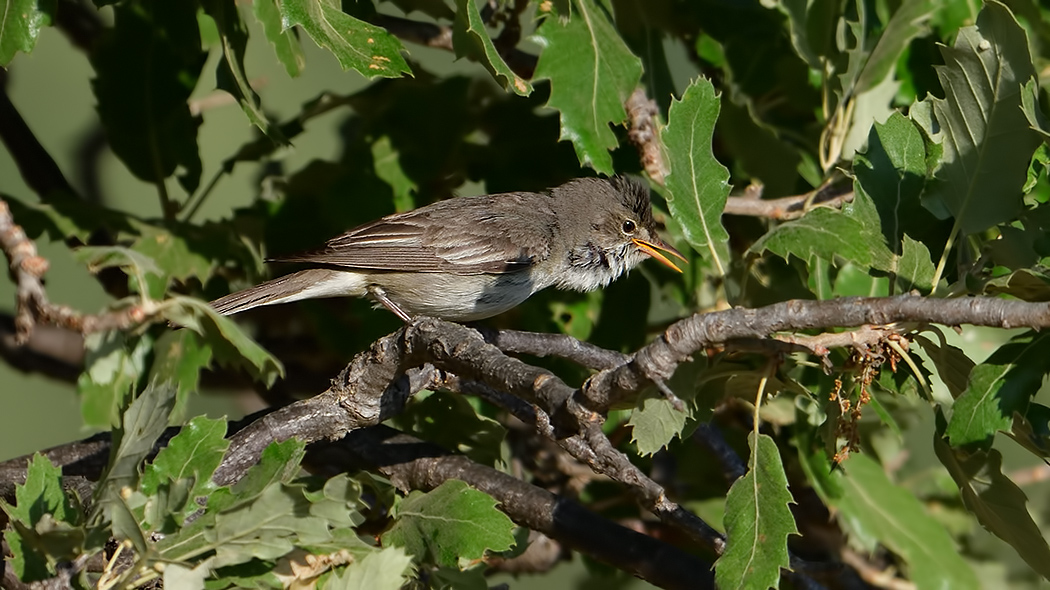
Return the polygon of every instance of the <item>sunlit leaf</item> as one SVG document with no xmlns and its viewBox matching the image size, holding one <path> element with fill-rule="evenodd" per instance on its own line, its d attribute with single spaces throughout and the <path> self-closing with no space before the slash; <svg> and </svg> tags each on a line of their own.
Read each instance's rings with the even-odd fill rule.
<svg viewBox="0 0 1050 590">
<path fill-rule="evenodd" d="M 253 12 L 256 18 L 263 25 L 263 34 L 273 47 L 277 57 L 290 77 L 297 77 L 305 67 L 305 57 L 298 37 L 293 29 L 285 29 L 276 0 L 256 0 L 251 3 Z"/>
<path fill-rule="evenodd" d="M 352 17 L 343 12 L 339 0 L 283 0 L 280 4 L 286 27 L 300 25 L 318 45 L 331 51 L 344 70 L 352 69 L 369 79 L 377 77 L 399 77 L 411 71 L 401 52 L 405 50 L 400 41 L 385 30 Z"/>
<path fill-rule="evenodd" d="M 728 247 L 729 235 L 720 221 L 729 192 L 729 172 L 714 156 L 711 148 L 713 133 L 719 110 L 719 99 L 709 81 L 700 77 L 690 85 L 680 101 L 673 101 L 670 110 L 668 126 L 663 135 L 670 173 L 665 183 L 672 196 L 668 201 L 671 213 L 681 226 L 692 247 L 709 257 L 720 275 L 724 275 L 729 264 Z"/>
<path fill-rule="evenodd" d="M 512 533 L 514 525 L 507 516 L 495 508 L 496 501 L 490 496 L 470 487 L 462 481 L 450 480 L 428 493 L 413 492 L 398 505 L 393 527 L 383 535 L 383 544 L 403 547 L 417 559 L 428 559 L 439 565 L 456 566 L 460 558 L 471 560 L 480 559 L 486 551 L 503 551 L 510 548 L 515 541 Z"/>
<path fill-rule="evenodd" d="M 561 115 L 561 139 L 572 141 L 580 162 L 606 174 L 613 174 L 612 158 L 608 152 L 619 144 L 609 125 L 622 123 L 626 118 L 624 104 L 639 82 L 642 71 L 640 60 L 631 53 L 614 27 L 594 0 L 578 0 L 574 17 L 567 21 L 554 17 L 547 17 L 536 33 L 536 40 L 544 46 L 535 71 L 533 80 L 550 79 L 551 91 L 547 106 L 558 110 Z"/>
<path fill-rule="evenodd" d="M 505 89 L 522 96 L 528 96 L 532 91 L 532 85 L 512 71 L 497 50 L 486 29 L 475 0 L 456 0 L 457 9 L 453 29 L 453 42 L 457 57 L 469 57 L 482 63 L 490 73 Z"/>
<path fill-rule="evenodd" d="M 0 14 L 0 67 L 7 67 L 18 51 L 28 54 L 34 49 L 41 29 L 52 24 L 57 4 L 57 0 L 4 0 L 3 10 Z"/>
<path fill-rule="evenodd" d="M 1019 338 L 1001 347 L 984 362 L 978 365 L 971 371 L 967 388 L 953 406 L 946 433 L 953 447 L 973 443 L 980 443 L 985 447 L 990 446 L 996 432 L 1009 429 L 1012 423 L 1014 411 L 1023 414 L 1029 402 L 1039 389 L 1044 377 L 1050 370 L 1050 334 L 1046 332 Z"/>
<path fill-rule="evenodd" d="M 960 30 L 954 46 L 940 48 L 946 65 L 937 67 L 937 73 L 946 94 L 945 99 L 931 98 L 935 124 L 924 128 L 943 148 L 942 163 L 935 176 L 941 183 L 923 196 L 923 204 L 941 219 L 952 215 L 963 234 L 971 234 L 1016 217 L 1022 209 L 1021 187 L 1025 184 L 1028 163 L 1039 141 L 1021 109 L 1021 87 L 1035 75 L 1025 32 L 1005 6 L 989 0 L 979 15 L 977 25 Z"/>
<path fill-rule="evenodd" d="M 727 496 L 725 522 L 727 536 L 725 553 L 715 562 L 716 584 L 722 590 L 778 587 L 781 568 L 789 568 L 790 562 L 787 547 L 787 536 L 798 533 L 789 505 L 794 501 L 787 487 L 787 480 L 776 444 L 772 438 L 752 432 L 748 438 L 751 451 L 748 473 L 733 484 Z"/>
</svg>

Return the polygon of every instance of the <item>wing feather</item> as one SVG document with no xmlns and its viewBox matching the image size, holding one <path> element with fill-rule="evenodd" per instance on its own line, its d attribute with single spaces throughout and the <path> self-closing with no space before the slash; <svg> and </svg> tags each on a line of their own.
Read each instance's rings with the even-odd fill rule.
<svg viewBox="0 0 1050 590">
<path fill-rule="evenodd" d="M 463 275 L 517 272 L 549 257 L 555 219 L 550 196 L 533 193 L 508 193 L 499 195 L 454 198 L 405 213 L 392 215 L 349 231 L 330 240 L 318 251 L 274 259 L 283 262 L 296 262 L 367 270 L 413 272 L 446 272 Z"/>
</svg>

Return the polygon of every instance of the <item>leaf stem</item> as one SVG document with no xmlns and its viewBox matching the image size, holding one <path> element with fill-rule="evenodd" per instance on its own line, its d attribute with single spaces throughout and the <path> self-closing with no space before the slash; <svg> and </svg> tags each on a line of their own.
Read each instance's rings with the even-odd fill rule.
<svg viewBox="0 0 1050 590">
<path fill-rule="evenodd" d="M 955 219 L 951 232 L 947 240 L 933 277 L 931 281 L 931 294 L 936 294 L 937 287 L 942 277 L 946 265 L 947 259 L 954 245 L 954 243 L 960 231 L 962 217 L 960 213 Z"/>
<path fill-rule="evenodd" d="M 226 171 L 225 166 L 213 175 L 207 186 L 199 193 L 195 197 L 191 206 L 188 202 L 189 207 L 183 218 L 183 222 L 190 222 L 217 184 L 221 177 L 225 175 Z"/>
</svg>

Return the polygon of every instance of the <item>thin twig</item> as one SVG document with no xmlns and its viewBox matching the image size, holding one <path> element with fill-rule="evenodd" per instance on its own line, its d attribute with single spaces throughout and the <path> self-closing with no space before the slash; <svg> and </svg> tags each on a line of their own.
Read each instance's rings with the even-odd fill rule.
<svg viewBox="0 0 1050 590">
<path fill-rule="evenodd" d="M 16 284 L 16 308 L 15 323 L 17 344 L 25 344 L 38 321 L 74 330 L 83 334 L 107 329 L 124 329 L 145 321 L 147 315 L 141 306 L 133 305 L 121 310 L 95 315 L 83 314 L 69 307 L 50 303 L 43 286 L 42 279 L 49 266 L 48 261 L 37 254 L 36 246 L 26 235 L 22 228 L 14 222 L 6 202 L 0 198 L 0 247 L 8 259 L 10 273 Z"/>
</svg>

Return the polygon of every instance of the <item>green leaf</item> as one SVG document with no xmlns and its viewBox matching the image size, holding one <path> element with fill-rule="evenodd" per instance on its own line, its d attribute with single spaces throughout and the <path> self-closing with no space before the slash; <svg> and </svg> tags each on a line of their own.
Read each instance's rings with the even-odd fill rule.
<svg viewBox="0 0 1050 590">
<path fill-rule="evenodd" d="M 400 41 L 385 30 L 352 17 L 342 11 L 339 0 L 283 0 L 280 5 L 286 27 L 300 25 L 318 45 L 331 51 L 344 70 L 353 69 L 369 79 L 377 77 L 399 77 L 411 71 L 401 54 L 404 48 Z"/>
<path fill-rule="evenodd" d="M 824 60 L 831 48 L 836 16 L 839 11 L 838 4 L 829 0 L 768 0 L 762 4 L 768 7 L 775 7 L 788 17 L 791 41 L 796 52 L 811 69 L 824 70 Z"/>
<path fill-rule="evenodd" d="M 135 176 L 144 181 L 159 184 L 179 169 L 184 171 L 178 180 L 189 193 L 198 187 L 202 166 L 197 145 L 197 130 L 202 120 L 191 115 L 187 102 L 196 84 L 207 54 L 201 50 L 195 3 L 185 2 L 152 2 L 148 3 L 122 3 L 114 6 L 114 28 L 102 36 L 90 58 L 97 75 L 92 84 L 109 146 Z"/>
<path fill-rule="evenodd" d="M 632 440 L 637 446 L 638 452 L 643 455 L 652 455 L 666 446 L 675 436 L 679 436 L 684 429 L 689 417 L 689 413 L 676 410 L 666 398 L 657 394 L 649 394 L 638 400 L 639 405 L 632 413 L 628 424 L 632 429 Z"/>
<path fill-rule="evenodd" d="M 300 441 L 292 439 L 281 443 L 271 443 L 264 451 L 260 459 L 233 488 L 220 488 L 209 495 L 205 514 L 190 524 L 163 538 L 156 546 L 160 556 L 167 560 L 184 561 L 218 550 L 225 543 L 231 544 L 212 565 L 219 567 L 248 562 L 254 558 L 279 557 L 288 552 L 293 544 L 326 543 L 333 539 L 323 517 L 308 516 L 310 503 L 302 487 L 287 484 L 298 472 L 305 445 Z"/>
<path fill-rule="evenodd" d="M 990 446 L 997 431 L 1010 429 L 1015 411 L 1024 414 L 1030 401 L 1041 385 L 1044 377 L 1050 370 L 1050 333 L 1029 333 L 1001 347 L 984 362 L 976 366 L 970 374 L 967 388 L 953 406 L 946 433 L 952 445 L 956 447 L 977 442 L 986 449 Z"/>
<path fill-rule="evenodd" d="M 972 234 L 1017 217 L 1023 208 L 1021 187 L 1025 184 L 1028 164 L 1039 140 L 1022 111 L 1021 87 L 1035 75 L 1026 35 L 1007 8 L 998 2 L 988 1 L 978 16 L 977 25 L 960 29 L 954 48 L 941 47 L 946 66 L 937 66 L 937 73 L 946 94 L 946 99 L 930 98 L 936 123 L 925 121 L 924 130 L 943 147 L 941 165 L 935 175 L 942 183 L 924 195 L 923 204 L 941 219 L 952 215 L 963 234 Z"/>
<path fill-rule="evenodd" d="M 212 353 L 210 347 L 202 341 L 200 336 L 190 330 L 173 330 L 164 333 L 153 346 L 153 360 L 149 376 L 150 382 L 171 382 L 177 390 L 175 407 L 173 411 L 173 422 L 182 422 L 189 396 L 197 392 L 201 373 L 211 363 Z"/>
<path fill-rule="evenodd" d="M 217 487 L 211 481 L 212 474 L 219 465 L 229 445 L 229 441 L 225 439 L 226 425 L 224 420 L 212 420 L 202 416 L 194 417 L 160 452 L 144 472 L 139 486 L 142 493 L 148 496 L 155 494 L 162 484 L 169 482 L 190 481 L 190 487 L 187 495 L 190 503 L 178 509 L 177 520 L 180 524 L 186 515 L 199 508 L 192 500 L 200 496 L 206 496 Z"/>
<path fill-rule="evenodd" d="M 614 171 L 609 151 L 619 144 L 608 124 L 621 124 L 626 118 L 624 104 L 639 82 L 642 71 L 641 61 L 631 53 L 614 27 L 594 0 L 578 0 L 575 16 L 568 21 L 549 15 L 537 30 L 535 39 L 543 46 L 533 80 L 550 79 L 551 93 L 546 106 L 559 110 L 561 118 L 561 140 L 571 140 L 581 163 L 593 167 L 596 171 L 611 175 Z"/>
<path fill-rule="evenodd" d="M 237 499 L 241 501 L 256 497 L 269 486 L 278 482 L 288 483 L 299 473 L 301 461 L 305 453 L 305 445 L 302 441 L 293 438 L 282 442 L 271 443 L 263 452 L 258 463 L 250 468 L 243 478 L 234 486 L 233 491 Z"/>
<path fill-rule="evenodd" d="M 220 41 L 223 51 L 223 59 L 217 64 L 216 77 L 217 87 L 228 92 L 235 97 L 251 123 L 257 126 L 265 135 L 278 144 L 287 144 L 288 140 L 282 135 L 279 128 L 271 122 L 261 108 L 259 97 L 251 87 L 244 66 L 244 61 L 248 38 L 247 29 L 234 0 L 202 0 L 202 8 L 214 20 L 220 35 Z"/>
<path fill-rule="evenodd" d="M 925 513 L 922 505 L 913 493 L 892 483 L 879 464 L 867 456 L 854 454 L 842 467 L 843 472 L 833 475 L 841 487 L 842 495 L 836 498 L 824 497 L 825 501 L 838 509 L 840 521 L 855 535 L 876 540 L 903 558 L 909 567 L 909 577 L 919 589 L 936 588 L 950 588 L 954 590 L 976 590 L 980 587 L 973 571 L 956 548 L 954 541 L 942 525 Z"/>
<path fill-rule="evenodd" d="M 301 539 L 305 542 L 317 539 L 326 539 L 329 535 L 323 518 L 304 514 L 309 510 L 309 502 L 303 495 L 301 488 L 278 483 L 274 483 L 266 488 L 252 503 L 221 513 L 217 516 L 214 527 L 204 533 L 209 544 L 216 552 L 215 568 L 249 561 L 253 558 L 274 559 L 290 552 L 296 540 Z"/>
<path fill-rule="evenodd" d="M 1050 268 L 1041 265 L 1031 269 L 1022 268 L 1003 276 L 992 279 L 985 283 L 985 292 L 989 294 L 1006 294 L 1025 301 L 1036 302 L 1050 301 Z"/>
<path fill-rule="evenodd" d="M 145 256 L 152 264 L 151 271 L 183 282 L 191 278 L 197 278 L 205 283 L 210 276 L 216 263 L 203 253 L 193 250 L 182 235 L 157 228 L 144 227 L 140 238 L 132 245 L 131 250 Z"/>
<path fill-rule="evenodd" d="M 969 452 L 951 448 L 941 436 L 936 436 L 934 442 L 935 451 L 942 464 L 946 467 L 960 489 L 964 505 L 987 530 L 1012 546 L 1030 567 L 1045 578 L 1050 579 L 1050 547 L 1026 507 L 1028 499 L 1024 492 L 1002 472 L 1002 457 L 998 450 Z"/>
<path fill-rule="evenodd" d="M 324 482 L 322 489 L 316 492 L 306 492 L 306 496 L 311 502 L 310 514 L 324 518 L 333 527 L 349 529 L 364 523 L 365 517 L 360 511 L 368 506 L 361 498 L 361 484 L 345 474 L 340 474 Z"/>
<path fill-rule="evenodd" d="M 865 64 L 855 84 L 854 91 L 859 94 L 876 86 L 889 75 L 903 52 L 914 38 L 925 35 L 928 31 L 927 23 L 941 4 L 934 0 L 905 0 L 894 12 L 882 33 L 877 43 L 868 56 Z"/>
<path fill-rule="evenodd" d="M 899 113 L 894 113 L 882 124 L 875 123 L 869 134 L 867 153 L 857 154 L 854 167 L 857 183 L 871 199 L 878 212 L 883 235 L 891 250 L 899 254 L 902 250 L 900 245 L 906 231 L 915 228 L 914 221 L 928 215 L 922 208 L 919 199 L 925 183 L 926 172 L 925 147 L 921 133 L 912 122 Z"/>
<path fill-rule="evenodd" d="M 414 195 L 419 189 L 418 185 L 406 173 L 401 165 L 400 154 L 393 145 L 390 137 L 384 135 L 372 143 L 372 154 L 376 176 L 391 186 L 396 211 L 401 212 L 412 210 L 416 207 Z"/>
<path fill-rule="evenodd" d="M 165 302 L 161 312 L 163 317 L 173 323 L 190 329 L 204 337 L 207 345 L 211 347 L 215 358 L 219 363 L 243 368 L 256 378 L 269 386 L 279 377 L 283 375 L 283 368 L 279 361 L 245 334 L 232 320 L 218 314 L 205 302 L 187 297 L 177 296 Z"/>
<path fill-rule="evenodd" d="M 721 218 L 729 192 L 729 171 L 716 160 L 711 149 L 713 133 L 719 110 L 719 99 L 709 81 L 699 77 L 686 90 L 681 101 L 672 101 L 667 128 L 663 134 L 664 148 L 670 170 L 666 185 L 671 196 L 668 200 L 670 212 L 682 227 L 688 241 L 698 251 L 708 253 L 719 275 L 725 275 L 729 262 L 728 242 L 729 236 L 721 222 Z"/>
<path fill-rule="evenodd" d="M 274 48 L 276 56 L 290 77 L 296 77 L 300 75 L 305 67 L 305 57 L 298 37 L 293 29 L 285 29 L 282 20 L 281 14 L 276 0 L 258 0 L 252 2 L 252 10 L 257 20 L 262 24 L 264 36 Z"/>
<path fill-rule="evenodd" d="M 350 564 L 340 573 L 333 574 L 323 586 L 323 590 L 357 590 L 365 588 L 379 590 L 397 590 L 408 582 L 412 566 L 412 557 L 399 547 L 389 547 L 369 554 L 359 561 Z"/>
<path fill-rule="evenodd" d="M 1040 135 L 1044 143 L 1050 143 L 1050 123 L 1048 123 L 1045 115 L 1039 104 L 1039 85 L 1036 78 L 1030 78 L 1024 85 L 1021 92 L 1022 110 L 1031 128 Z"/>
<path fill-rule="evenodd" d="M 490 73 L 504 89 L 511 91 L 520 96 L 528 96 L 533 89 L 531 84 L 514 73 L 502 58 L 488 34 L 475 0 L 456 0 L 457 9 L 453 29 L 453 43 L 457 57 L 468 57 L 482 63 Z"/>
<path fill-rule="evenodd" d="M 776 444 L 771 437 L 751 432 L 748 437 L 751 454 L 748 473 L 734 482 L 727 495 L 724 521 L 727 533 L 726 550 L 715 564 L 716 585 L 721 589 L 762 589 L 779 586 L 780 569 L 790 567 L 787 545 L 787 536 L 798 533 L 788 505 L 794 501 L 787 487 L 787 480 Z"/>
<path fill-rule="evenodd" d="M 637 446 L 638 452 L 643 455 L 651 455 L 668 445 L 675 436 L 681 437 L 691 421 L 704 420 L 711 406 L 696 400 L 700 390 L 699 383 L 702 375 L 706 377 L 711 376 L 706 362 L 700 361 L 681 363 L 667 384 L 686 405 L 686 411 L 679 411 L 664 397 L 653 392 L 641 396 L 631 414 L 628 424 L 632 429 L 632 439 Z"/>
<path fill-rule="evenodd" d="M 2 13 L 0 17 L 0 67 L 6 68 L 11 62 L 18 51 L 29 54 L 34 48 L 41 29 L 52 25 L 57 3 L 57 0 L 5 0 Z"/>
<path fill-rule="evenodd" d="M 427 559 L 439 565 L 455 567 L 460 559 L 475 560 L 482 558 L 486 550 L 501 551 L 509 549 L 514 543 L 513 531 L 514 525 L 507 516 L 495 508 L 496 501 L 490 496 L 470 487 L 462 481 L 449 480 L 428 493 L 414 491 L 397 506 L 395 524 L 383 536 L 383 544 L 401 546 L 418 559 Z"/>
<path fill-rule="evenodd" d="M 802 260 L 809 260 L 815 256 L 831 260 L 845 260 L 870 268 L 875 262 L 876 251 L 870 240 L 873 228 L 869 228 L 855 218 L 844 213 L 826 208 L 815 208 L 799 219 L 785 223 L 765 235 L 752 245 L 749 252 L 757 254 L 767 251 L 786 259 L 792 254 Z"/>
<path fill-rule="evenodd" d="M 81 400 L 81 411 L 85 424 L 105 428 L 120 423 L 122 410 L 126 407 L 133 388 L 145 371 L 146 358 L 152 347 L 152 341 L 148 336 L 134 337 L 119 331 L 92 333 L 85 337 L 84 345 L 86 351 L 85 370 L 78 379 L 77 387 Z"/>
<path fill-rule="evenodd" d="M 72 531 L 79 523 L 81 516 L 63 490 L 61 482 L 62 472 L 44 456 L 36 452 L 29 463 L 24 484 L 15 486 L 15 506 L 0 499 L 0 506 L 12 520 L 22 524 L 5 532 L 5 540 L 10 545 L 12 556 L 9 563 L 19 580 L 25 583 L 51 578 L 54 574 L 53 564 L 57 561 L 72 559 L 79 551 L 64 550 L 51 539 L 44 538 L 56 530 Z M 59 523 L 65 523 L 67 527 L 54 527 Z M 84 532 L 81 528 L 81 541 Z"/>
<path fill-rule="evenodd" d="M 912 339 L 920 345 L 932 360 L 939 376 L 953 398 L 957 399 L 966 390 L 968 381 L 975 364 L 960 348 L 948 344 L 942 340 L 939 346 L 924 336 L 917 335 Z"/>
<path fill-rule="evenodd" d="M 153 450 L 154 445 L 167 426 L 175 398 L 175 388 L 168 384 L 149 385 L 138 398 L 133 401 L 123 416 L 121 426 L 113 431 L 113 441 L 110 462 L 96 489 L 95 502 L 90 520 L 96 525 L 111 521 L 116 537 L 131 539 L 140 550 L 146 545 L 134 519 L 127 519 L 127 507 L 122 496 L 125 490 L 135 490 L 140 479 L 140 470 L 146 458 Z"/>
</svg>

